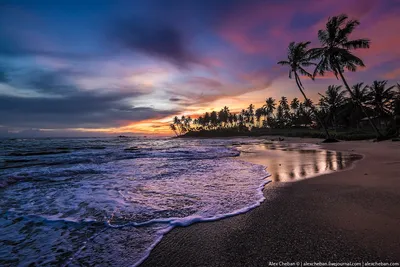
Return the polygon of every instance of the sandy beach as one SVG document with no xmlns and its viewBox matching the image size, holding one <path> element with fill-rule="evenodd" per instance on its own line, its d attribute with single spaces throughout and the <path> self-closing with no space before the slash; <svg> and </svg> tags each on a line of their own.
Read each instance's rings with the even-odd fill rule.
<svg viewBox="0 0 400 267">
<path fill-rule="evenodd" d="M 272 182 L 265 187 L 264 192 L 266 199 L 260 206 L 244 214 L 209 223 L 199 223 L 186 227 L 175 228 L 164 237 L 141 266 L 271 266 L 270 263 L 287 262 L 292 263 L 303 262 L 400 262 L 400 143 L 388 141 L 376 143 L 368 141 L 352 141 L 329 144 L 322 144 L 323 148 L 334 151 L 340 151 L 363 155 L 363 159 L 357 161 L 350 167 L 342 171 L 333 171 L 327 174 L 294 182 Z M 315 144 L 321 141 L 317 139 L 293 139 L 285 139 L 285 142 L 303 142 Z M 251 162 L 262 163 L 262 156 L 253 155 L 245 159 Z M 279 172 L 279 168 L 275 168 L 271 174 Z"/>
</svg>

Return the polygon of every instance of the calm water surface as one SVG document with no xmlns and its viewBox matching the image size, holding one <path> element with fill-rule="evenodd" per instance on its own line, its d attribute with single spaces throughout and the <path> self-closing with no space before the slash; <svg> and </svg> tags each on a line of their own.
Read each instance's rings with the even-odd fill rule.
<svg viewBox="0 0 400 267">
<path fill-rule="evenodd" d="M 362 158 L 360 155 L 343 152 L 323 150 L 319 145 L 295 143 L 273 143 L 251 144 L 245 145 L 238 147 L 242 151 L 241 158 L 253 163 L 267 166 L 267 170 L 271 175 L 269 178 L 274 182 L 291 182 L 314 177 L 320 175 L 342 170 L 350 166 L 354 161 Z"/>
</svg>

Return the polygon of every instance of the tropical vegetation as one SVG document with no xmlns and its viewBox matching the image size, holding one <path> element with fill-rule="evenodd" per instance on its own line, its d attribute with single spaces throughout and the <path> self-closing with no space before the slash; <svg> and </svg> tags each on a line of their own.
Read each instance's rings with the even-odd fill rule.
<svg viewBox="0 0 400 267">
<path fill-rule="evenodd" d="M 317 131 L 324 130 L 318 136 L 322 135 L 328 139 L 342 131 L 355 132 L 373 132 L 375 137 L 379 140 L 395 135 L 399 135 L 400 117 L 400 84 L 390 86 L 387 81 L 374 81 L 370 86 L 361 82 L 350 86 L 345 76 L 345 71 L 354 72 L 360 67 L 365 67 L 363 60 L 355 55 L 354 51 L 360 49 L 366 49 L 370 47 L 370 40 L 365 38 L 357 39 L 351 39 L 351 35 L 360 23 L 358 20 L 349 19 L 347 15 L 343 14 L 329 18 L 324 29 L 318 30 L 318 39 L 321 47 L 309 48 L 311 42 L 291 42 L 288 47 L 286 59 L 278 62 L 278 64 L 289 68 L 289 79 L 293 78 L 304 100 L 295 98 L 290 101 L 283 95 L 278 101 L 269 96 L 265 101 L 264 105 L 258 108 L 251 104 L 240 112 L 232 112 L 226 106 L 219 111 L 208 112 L 194 119 L 183 116 L 181 118 L 175 117 L 173 122 L 170 126 L 177 136 L 185 134 L 192 136 L 201 135 L 205 132 L 223 132 L 232 134 L 243 133 L 272 133 L 274 129 L 288 129 L 301 128 Z M 336 78 L 341 80 L 344 85 L 330 85 L 320 97 L 319 102 L 315 105 L 306 94 L 306 90 L 301 80 L 301 76 L 314 80 L 329 73 L 333 73 Z"/>
<path fill-rule="evenodd" d="M 207 112 L 195 118 L 189 116 L 175 117 L 170 126 L 177 136 L 186 134 L 190 136 L 200 136 L 206 132 L 239 134 L 237 133 L 253 134 L 262 133 L 266 134 L 273 133 L 275 129 L 285 130 L 307 129 L 311 131 L 319 131 L 325 126 L 330 135 L 337 136 L 338 132 L 368 133 L 368 137 L 374 137 L 373 130 L 364 114 L 349 93 L 340 85 L 329 85 L 324 94 L 320 94 L 320 99 L 316 105 L 309 99 L 304 101 L 294 98 L 290 101 L 284 96 L 278 100 L 268 97 L 263 105 L 257 108 L 252 104 L 238 112 L 231 112 L 227 106 L 218 111 Z M 393 136 L 399 134 L 400 120 L 400 84 L 393 86 L 388 86 L 386 81 L 375 81 L 370 85 L 365 85 L 361 83 L 356 84 L 351 87 L 353 94 L 363 106 L 364 110 L 375 122 L 377 128 L 386 135 Z M 325 131 L 316 136 L 321 137 L 325 136 Z"/>
</svg>

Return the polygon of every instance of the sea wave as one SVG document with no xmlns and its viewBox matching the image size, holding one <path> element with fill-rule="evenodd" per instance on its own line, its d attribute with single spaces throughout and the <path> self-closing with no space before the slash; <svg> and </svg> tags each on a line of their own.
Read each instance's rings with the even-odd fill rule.
<svg viewBox="0 0 400 267">
<path fill-rule="evenodd" d="M 245 212 L 259 205 L 263 200 L 262 188 L 268 181 L 265 167 L 233 159 L 241 153 L 232 143 L 221 140 L 175 140 L 103 139 L 85 140 L 40 140 L 31 142 L 21 141 L 16 149 L 6 144 L 6 156 L 0 159 L 15 168 L 5 168 L 0 176 L 1 195 L 0 202 L 0 233 L 7 244 L 6 249 L 15 249 L 15 238 L 18 244 L 17 254 L 18 264 L 23 265 L 35 264 L 40 265 L 48 264 L 95 265 L 100 262 L 110 265 L 126 266 L 140 263 L 164 234 L 174 227 L 185 226 L 198 222 L 217 220 Z M 10 153 L 36 153 L 33 151 L 57 151 L 56 148 L 68 149 L 69 153 L 59 154 L 9 156 Z M 98 145 L 99 149 L 72 149 L 86 146 L 90 148 Z M 30 244 L 35 244 L 36 253 L 32 253 L 29 249 Z M 17 239 L 14 233 L 19 233 Z M 246 143 L 247 139 L 239 142 Z M 98 252 L 107 250 L 107 253 Z M 26 165 L 18 167 L 14 165 Z"/>
</svg>

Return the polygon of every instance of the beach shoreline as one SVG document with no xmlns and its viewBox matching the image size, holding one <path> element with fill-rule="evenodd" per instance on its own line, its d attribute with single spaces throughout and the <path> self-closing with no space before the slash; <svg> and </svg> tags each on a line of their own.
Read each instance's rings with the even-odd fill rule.
<svg viewBox="0 0 400 267">
<path fill-rule="evenodd" d="M 393 261 L 400 262 L 400 228 L 396 226 L 400 218 L 400 210 L 397 205 L 400 201 L 400 178 L 398 174 L 400 170 L 400 144 L 388 141 L 376 143 L 369 141 L 353 141 L 330 144 L 320 144 L 322 140 L 305 138 L 285 138 L 286 143 L 298 143 L 319 144 L 323 149 L 346 152 L 363 155 L 363 159 L 354 163 L 343 171 L 336 171 L 313 178 L 290 183 L 269 183 L 264 190 L 265 201 L 257 208 L 241 215 L 210 223 L 199 223 L 183 228 L 176 228 L 164 236 L 163 240 L 156 246 L 141 266 L 266 266 L 270 263 L 283 261 L 288 262 L 318 261 L 322 262 Z"/>
</svg>

